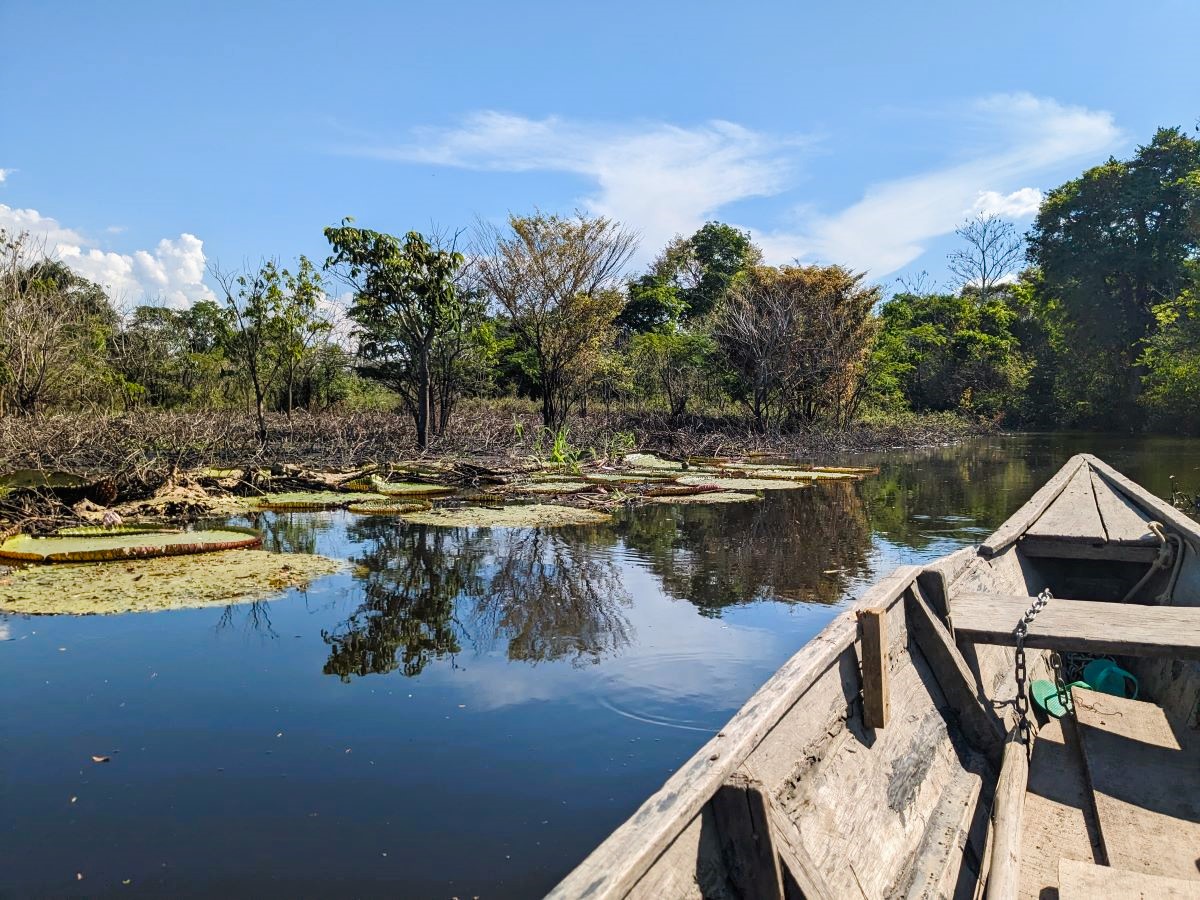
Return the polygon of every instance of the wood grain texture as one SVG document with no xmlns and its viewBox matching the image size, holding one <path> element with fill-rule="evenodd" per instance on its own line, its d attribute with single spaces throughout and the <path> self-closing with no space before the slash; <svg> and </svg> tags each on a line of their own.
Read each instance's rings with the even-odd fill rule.
<svg viewBox="0 0 1200 900">
<path fill-rule="evenodd" d="M 765 900 L 784 900 L 784 889 L 778 854 L 771 833 L 770 801 L 761 783 L 739 772 L 735 772 L 718 789 L 710 803 L 728 879 L 736 895 L 743 898 L 761 898 Z"/>
<path fill-rule="evenodd" d="M 1023 900 L 1041 900 L 1059 887 L 1059 860 L 1065 858 L 1092 861 L 1102 858 L 1091 798 L 1073 724 L 1064 729 L 1063 720 L 1051 718 L 1039 729 L 1031 757 L 1023 818 L 1021 857 L 1021 881 L 1019 895 Z"/>
<path fill-rule="evenodd" d="M 1052 599 L 1031 623 L 1025 642 L 1027 648 L 1192 660 L 1200 659 L 1200 608 L 1152 606 L 1077 600 Z M 1004 646 L 1015 646 L 1014 628 L 1033 601 L 1033 597 L 966 593 L 953 595 L 951 603 L 959 639 Z"/>
<path fill-rule="evenodd" d="M 1152 494 L 1095 456 L 1085 454 L 1084 459 L 1114 488 L 1153 518 L 1200 547 L 1200 523 L 1192 519 L 1160 498 Z"/>
<path fill-rule="evenodd" d="M 1120 869 L 1072 859 L 1062 858 L 1059 864 L 1059 881 L 1058 900 L 1094 900 L 1101 897 L 1105 900 L 1200 900 L 1200 882 L 1131 872 Z"/>
<path fill-rule="evenodd" d="M 552 898 L 622 898 L 641 880 L 681 833 L 690 826 L 719 787 L 772 728 L 789 712 L 800 696 L 856 642 L 858 627 L 853 607 L 839 615 L 774 674 L 715 737 L 708 742 L 600 846 L 548 894 Z M 896 603 L 916 577 L 917 567 L 900 567 L 863 594 L 860 605 L 889 608 Z"/>
<path fill-rule="evenodd" d="M 879 729 L 886 727 L 890 716 L 889 673 L 890 665 L 888 656 L 887 611 L 881 608 L 868 608 L 857 611 L 860 628 L 861 662 L 863 705 L 863 721 L 868 728 Z"/>
<path fill-rule="evenodd" d="M 1015 730 L 1008 735 L 1003 754 L 1003 761 L 994 796 L 992 815 L 992 844 L 986 896 L 987 900 L 1016 900 L 1020 883 L 1022 823 L 1029 768 L 1027 750 Z"/>
<path fill-rule="evenodd" d="M 1011 516 L 986 540 L 980 545 L 980 551 L 986 556 L 994 556 L 1019 539 L 1026 531 L 1050 506 L 1065 488 L 1075 473 L 1086 461 L 1082 454 L 1073 457 L 1053 476 L 1023 505 Z"/>
<path fill-rule="evenodd" d="M 1090 467 L 1085 464 L 1077 467 L 1058 496 L 1027 530 L 1025 538 L 1051 538 L 1056 540 L 1103 546 L 1106 542 L 1106 535 L 1092 488 Z"/>
<path fill-rule="evenodd" d="M 1102 846 L 1110 866 L 1138 873 L 1200 880 L 1196 859 L 1200 856 L 1200 735 L 1168 717 L 1160 707 L 1148 702 L 1128 700 L 1075 687 L 1072 692 L 1081 745 L 1096 812 Z"/>
<path fill-rule="evenodd" d="M 1146 525 L 1150 517 L 1128 498 L 1114 490 L 1097 471 L 1091 469 L 1089 464 L 1089 474 L 1096 503 L 1110 544 L 1158 547 L 1158 540 Z"/>
</svg>

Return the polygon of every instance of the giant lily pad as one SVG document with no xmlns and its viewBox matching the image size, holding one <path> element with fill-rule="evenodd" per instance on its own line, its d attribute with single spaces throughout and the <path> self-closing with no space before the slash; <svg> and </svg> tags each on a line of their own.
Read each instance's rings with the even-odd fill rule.
<svg viewBox="0 0 1200 900">
<path fill-rule="evenodd" d="M 761 500 L 761 496 L 757 494 L 724 490 L 719 491 L 679 495 L 645 495 L 644 499 L 650 502 L 657 503 L 684 504 L 717 504 L 747 502 Z"/>
<path fill-rule="evenodd" d="M 37 562 L 101 562 L 117 560 L 184 555 L 259 546 L 262 542 L 261 535 L 250 529 L 230 527 L 191 531 L 146 528 L 137 526 L 112 529 L 97 527 L 67 529 L 49 537 L 37 537 L 21 534 L 12 537 L 0 544 L 0 558 Z"/>
<path fill-rule="evenodd" d="M 724 490 L 744 492 L 749 491 L 787 489 L 796 489 L 810 486 L 807 481 L 779 478 L 753 478 L 717 477 L 707 474 L 683 475 L 677 480 L 679 484 L 696 485 L 712 485 Z"/>
<path fill-rule="evenodd" d="M 416 500 L 381 499 L 377 500 L 352 503 L 347 507 L 350 512 L 361 515 L 401 515 L 429 509 L 431 505 L 428 501 Z"/>
<path fill-rule="evenodd" d="M 611 520 L 609 514 L 593 510 L 547 504 L 536 504 L 522 505 L 513 504 L 500 507 L 463 506 L 459 507 L 442 507 L 403 516 L 406 521 L 418 524 L 451 527 L 552 527 L 602 523 Z"/>
<path fill-rule="evenodd" d="M 565 494 L 578 493 L 594 489 L 593 485 L 586 481 L 577 481 L 562 480 L 558 481 L 537 481 L 517 486 L 516 490 L 521 493 L 540 494 Z"/>
<path fill-rule="evenodd" d="M 303 554 L 282 554 L 252 549 L 222 553 L 217 557 L 184 557 L 131 560 L 104 565 L 76 564 L 25 567 L 0 576 L 0 612 L 19 614 L 111 614 L 225 605 L 277 598 L 288 588 L 305 587 L 316 578 L 339 571 L 346 563 L 322 556 Z"/>
<path fill-rule="evenodd" d="M 294 492 L 267 494 L 254 498 L 253 504 L 257 509 L 278 510 L 323 510 L 341 508 L 353 503 L 383 500 L 384 496 L 375 492 L 358 492 L 315 491 L 311 492 Z"/>
<path fill-rule="evenodd" d="M 390 482 L 373 475 L 369 477 L 346 482 L 345 486 L 351 490 L 368 492 L 388 496 L 437 496 L 453 493 L 456 488 L 444 485 L 418 482 Z"/>
</svg>

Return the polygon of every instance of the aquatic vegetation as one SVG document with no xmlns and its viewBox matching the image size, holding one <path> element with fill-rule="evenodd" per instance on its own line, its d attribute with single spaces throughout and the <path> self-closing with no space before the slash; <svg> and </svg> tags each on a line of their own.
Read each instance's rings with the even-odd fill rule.
<svg viewBox="0 0 1200 900">
<path fill-rule="evenodd" d="M 401 515 L 432 508 L 428 501 L 416 500 L 381 499 L 348 504 L 347 510 L 358 515 Z"/>
<path fill-rule="evenodd" d="M 109 614 L 228 605 L 276 598 L 289 588 L 303 588 L 317 578 L 343 569 L 345 562 L 310 554 L 282 554 L 254 549 L 223 552 L 217 558 L 196 556 L 131 560 L 106 564 L 67 564 L 51 566 L 28 566 L 0 576 L 0 612 L 19 614 Z"/>
<path fill-rule="evenodd" d="M 406 496 L 410 495 L 427 496 L 433 496 L 453 493 L 456 489 L 451 486 L 421 482 L 391 482 L 373 475 L 366 478 L 356 479 L 345 483 L 345 487 L 354 491 L 367 492 L 389 496 Z"/>
<path fill-rule="evenodd" d="M 611 517 L 608 513 L 585 509 L 548 504 L 512 504 L 499 507 L 466 506 L 456 507 L 442 507 L 403 516 L 406 521 L 418 524 L 451 527 L 484 527 L 539 528 L 601 523 L 609 521 Z"/>
<path fill-rule="evenodd" d="M 697 493 L 657 495 L 651 494 L 644 495 L 644 499 L 650 502 L 657 503 L 684 504 L 720 504 L 759 501 L 763 498 L 759 494 L 728 490 L 721 490 Z"/>
<path fill-rule="evenodd" d="M 356 492 L 313 491 L 309 492 L 291 492 L 262 495 L 252 499 L 252 506 L 259 509 L 276 510 L 321 510 L 341 508 L 353 503 L 384 500 L 384 496 L 377 492 Z"/>
<path fill-rule="evenodd" d="M 784 478 L 757 478 L 715 477 L 706 473 L 690 475 L 683 475 L 678 479 L 678 483 L 689 485 L 714 485 L 724 490 L 737 491 L 749 491 L 791 489 L 798 489 L 810 486 L 810 481 Z"/>
<path fill-rule="evenodd" d="M 594 489 L 594 485 L 586 481 L 578 481 L 558 480 L 556 481 L 536 481 L 532 483 L 515 486 L 515 490 L 520 493 L 545 494 L 553 494 L 576 493 Z"/>
<path fill-rule="evenodd" d="M 117 528 L 87 527 L 65 529 L 52 536 L 38 537 L 19 533 L 0 544 L 0 558 L 37 562 L 103 562 L 116 560 L 185 555 L 260 546 L 262 542 L 262 536 L 256 531 L 231 526 L 195 531 L 172 530 L 139 526 L 122 526 Z"/>
</svg>

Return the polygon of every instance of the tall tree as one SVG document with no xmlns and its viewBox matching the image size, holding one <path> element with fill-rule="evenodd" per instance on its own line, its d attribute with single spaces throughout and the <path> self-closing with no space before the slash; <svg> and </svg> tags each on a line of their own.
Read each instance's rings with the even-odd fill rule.
<svg viewBox="0 0 1200 900">
<path fill-rule="evenodd" d="M 1156 327 L 1152 307 L 1179 295 L 1189 280 L 1188 265 L 1200 255 L 1200 142 L 1176 128 L 1163 128 L 1127 162 L 1111 159 L 1049 192 L 1030 234 L 1029 260 L 1041 269 L 1043 290 L 1060 305 L 1070 361 L 1063 368 L 1073 424 L 1110 427 L 1136 422 L 1143 367 L 1138 363 L 1140 342 Z"/>
<path fill-rule="evenodd" d="M 608 218 L 591 218 L 578 214 L 569 218 L 538 213 L 527 217 L 510 216 L 508 232 L 482 225 L 480 238 L 485 250 L 478 263 L 479 284 L 504 310 L 515 334 L 537 366 L 533 376 L 542 401 L 543 425 L 553 429 L 563 425 L 572 406 L 580 400 L 614 335 L 612 324 L 625 303 L 617 281 L 636 246 L 636 236 Z"/>
<path fill-rule="evenodd" d="M 369 361 L 363 372 L 395 389 L 415 421 L 418 447 L 426 448 L 433 414 L 436 374 L 442 370 L 451 379 L 454 369 L 438 366 L 438 351 L 458 344 L 465 331 L 469 331 L 478 312 L 458 283 L 466 258 L 454 249 L 438 248 L 418 232 L 409 231 L 402 241 L 388 234 L 354 227 L 348 217 L 340 226 L 324 229 L 333 251 L 325 265 L 336 270 L 355 290 L 350 316 L 358 327 L 360 353 Z M 445 428 L 453 382 L 442 383 L 444 413 L 435 424 L 437 430 Z"/>
<path fill-rule="evenodd" d="M 964 245 L 948 254 L 948 268 L 959 280 L 958 287 L 965 292 L 973 292 L 981 302 L 987 302 L 996 289 L 1017 270 L 1022 259 L 1024 244 L 1012 224 L 993 214 L 980 214 L 964 223 L 955 231 Z"/>
<path fill-rule="evenodd" d="M 228 356 L 247 380 L 255 411 L 259 438 L 264 443 L 268 440 L 265 414 L 268 401 L 289 384 L 287 380 L 296 356 L 308 342 L 304 336 L 323 332 L 328 326 L 318 314 L 317 299 L 323 295 L 319 274 L 303 255 L 294 273 L 269 260 L 252 272 L 225 272 L 214 270 L 213 275 L 223 291 L 225 311 L 230 325 L 226 339 Z"/>
</svg>

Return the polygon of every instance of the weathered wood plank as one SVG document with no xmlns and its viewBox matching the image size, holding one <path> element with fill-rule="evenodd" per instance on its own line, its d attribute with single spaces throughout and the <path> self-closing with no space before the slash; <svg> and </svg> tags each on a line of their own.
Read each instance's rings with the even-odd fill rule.
<svg viewBox="0 0 1200 900">
<path fill-rule="evenodd" d="M 708 742 L 627 820 L 619 827 L 547 896 L 554 898 L 622 898 L 684 829 L 694 820 L 719 787 L 822 673 L 829 669 L 856 640 L 858 628 L 853 607 L 839 615 L 774 674 L 715 737 Z M 868 590 L 861 599 L 861 605 L 889 608 L 897 603 L 916 577 L 917 567 L 900 567 Z"/>
<path fill-rule="evenodd" d="M 1059 863 L 1059 881 L 1058 900 L 1094 900 L 1101 897 L 1107 900 L 1200 900 L 1200 881 L 1189 880 L 1149 875 L 1062 857 Z"/>
<path fill-rule="evenodd" d="M 1065 488 L 1072 477 L 1085 462 L 1084 455 L 1078 455 L 1073 457 L 1022 506 L 986 540 L 980 545 L 980 551 L 987 556 L 993 556 L 1020 538 L 1026 531 L 1050 506 Z"/>
<path fill-rule="evenodd" d="M 863 721 L 868 728 L 879 729 L 886 727 L 890 715 L 888 640 L 887 631 L 886 610 L 878 607 L 858 610 L 858 619 L 860 628 L 862 688 L 863 698 Z"/>
<path fill-rule="evenodd" d="M 1072 697 L 1087 774 L 1092 793 L 1102 843 L 1109 865 L 1132 872 L 1193 879 L 1200 878 L 1196 863 L 1200 850 L 1200 735 L 1167 717 L 1162 708 L 1150 703 L 1125 699 L 1074 687 Z"/>
<path fill-rule="evenodd" d="M 778 855 L 771 834 L 770 800 L 761 783 L 740 772 L 734 772 L 717 791 L 710 802 L 728 878 L 738 896 L 768 900 L 784 900 L 784 890 Z"/>
<path fill-rule="evenodd" d="M 1024 900 L 1039 900 L 1052 895 L 1059 885 L 1059 859 L 1066 858 L 1093 861 L 1101 858 L 1091 798 L 1073 726 L 1068 718 L 1065 730 L 1063 720 L 1050 718 L 1038 731 L 1030 763 L 1023 818 L 1021 860 L 1021 882 L 1019 896 Z"/>
<path fill-rule="evenodd" d="M 1200 542 L 1200 523 L 1192 519 L 1160 498 L 1152 494 L 1098 458 L 1086 453 L 1083 458 L 1114 488 L 1148 513 L 1156 520 L 1168 526 L 1194 543 Z"/>
<path fill-rule="evenodd" d="M 993 802 L 991 863 L 987 880 L 986 900 L 1015 900 L 1018 894 L 1020 879 L 1020 859 L 1023 811 L 1028 780 L 1029 763 L 1026 749 L 1015 728 L 1008 736 L 1003 755 L 1003 760 Z"/>
<path fill-rule="evenodd" d="M 1121 545 L 1147 545 L 1156 549 L 1158 544 L 1157 539 L 1147 526 L 1148 516 L 1128 498 L 1114 490 L 1097 471 L 1090 471 L 1093 492 L 1109 543 Z"/>
<path fill-rule="evenodd" d="M 1152 563 L 1158 555 L 1157 547 L 1146 545 L 1114 544 L 1095 544 L 1083 542 L 1075 542 L 1059 538 L 1031 536 L 1022 539 L 1019 545 L 1022 553 L 1028 557 L 1044 557 L 1064 559 L 1086 559 L 1146 563 Z"/>
<path fill-rule="evenodd" d="M 1077 467 L 1059 495 L 1027 530 L 1025 538 L 1051 538 L 1056 540 L 1098 545 L 1106 544 L 1106 535 L 1092 488 L 1090 467 L 1086 464 Z"/>
<path fill-rule="evenodd" d="M 1004 732 L 997 717 L 976 691 L 974 677 L 944 625 L 935 617 L 918 589 L 914 587 L 906 602 L 910 632 L 929 665 L 940 688 L 957 715 L 967 741 L 994 760 L 998 759 Z"/>
<path fill-rule="evenodd" d="M 830 889 L 818 867 L 805 848 L 794 823 L 772 804 L 767 810 L 768 818 L 783 877 L 785 897 L 789 900 L 836 900 L 838 895 Z"/>
<path fill-rule="evenodd" d="M 1200 608 L 1153 606 L 1077 600 L 1051 599 L 1030 625 L 1025 644 L 1027 648 L 1200 660 Z M 958 593 L 952 597 L 951 606 L 959 639 L 1002 646 L 1015 646 L 1014 627 L 1035 599 L 1027 596 Z"/>
<path fill-rule="evenodd" d="M 944 791 L 926 827 L 925 835 L 914 857 L 911 879 L 904 895 L 907 900 L 926 900 L 955 896 L 961 871 L 964 879 L 975 877 L 973 861 L 970 865 L 965 857 L 971 852 L 972 824 L 981 793 L 982 778 L 955 779 Z"/>
</svg>

